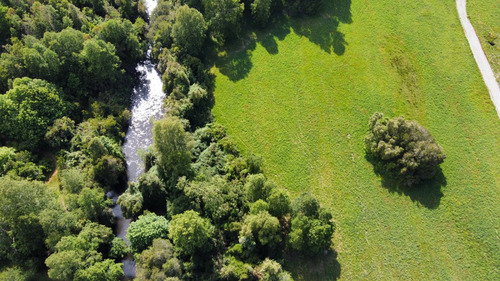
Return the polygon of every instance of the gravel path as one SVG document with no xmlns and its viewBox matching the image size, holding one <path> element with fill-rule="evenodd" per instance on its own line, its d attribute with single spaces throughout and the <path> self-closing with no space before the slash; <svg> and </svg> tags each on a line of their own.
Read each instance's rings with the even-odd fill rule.
<svg viewBox="0 0 500 281">
<path fill-rule="evenodd" d="M 482 48 L 478 37 L 471 23 L 468 18 L 466 8 L 466 0 L 456 0 L 457 9 L 462 26 L 464 30 L 470 46 L 474 57 L 479 68 L 484 81 L 489 92 L 492 100 L 496 108 L 497 112 L 500 118 L 500 88 L 497 82 L 493 71 L 490 65 Z"/>
</svg>

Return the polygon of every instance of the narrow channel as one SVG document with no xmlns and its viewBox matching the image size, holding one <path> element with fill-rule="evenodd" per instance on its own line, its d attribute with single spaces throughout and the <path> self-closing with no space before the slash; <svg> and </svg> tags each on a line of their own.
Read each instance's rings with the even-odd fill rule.
<svg viewBox="0 0 500 281">
<path fill-rule="evenodd" d="M 128 182 L 135 182 L 143 171 L 144 169 L 141 159 L 138 154 L 139 149 L 145 149 L 152 144 L 152 131 L 153 125 L 152 120 L 159 120 L 163 115 L 163 103 L 165 96 L 163 89 L 163 84 L 155 65 L 150 61 L 151 50 L 148 50 L 146 60 L 138 64 L 136 69 L 140 75 L 141 82 L 134 89 L 131 98 L 131 118 L 128 130 L 125 137 L 125 141 L 123 145 L 123 151 L 125 155 L 127 166 Z M 120 205 L 116 204 L 119 194 L 113 191 L 108 194 L 114 201 L 113 214 L 117 218 L 116 235 L 126 241 L 128 245 L 130 243 L 126 238 L 127 230 L 130 224 L 131 220 L 123 217 Z M 129 257 L 122 261 L 123 265 L 124 276 L 126 280 L 133 279 L 136 275 L 136 264 L 130 255 Z M 156 0 L 146 0 L 145 3 L 149 17 L 157 4 Z"/>
</svg>

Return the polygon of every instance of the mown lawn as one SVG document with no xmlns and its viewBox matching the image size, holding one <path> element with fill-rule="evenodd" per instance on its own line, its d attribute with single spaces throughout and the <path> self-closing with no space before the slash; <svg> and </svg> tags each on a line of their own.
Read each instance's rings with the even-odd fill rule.
<svg viewBox="0 0 500 281">
<path fill-rule="evenodd" d="M 341 280 L 500 280 L 500 123 L 463 34 L 453 0 L 439 0 L 363 1 L 337 0 L 335 8 L 329 3 L 318 17 L 298 20 L 280 19 L 269 28 L 244 39 L 220 57 L 213 69 L 216 75 L 216 104 L 214 110 L 216 120 L 226 126 L 229 133 L 246 153 L 263 155 L 266 175 L 289 190 L 293 198 L 305 190 L 315 193 L 324 205 L 332 209 L 337 225 L 334 247 L 337 253 L 314 260 L 291 257 L 287 266 L 298 280 L 335 280 L 339 275 Z M 374 172 L 373 165 L 365 159 L 363 139 L 366 133 L 368 119 L 376 110 L 391 116 L 403 115 L 426 126 L 444 148 L 447 158 L 442 166 L 442 176 L 414 191 L 396 192 L 390 182 L 383 181 Z"/>
<path fill-rule="evenodd" d="M 500 4 L 498 0 L 467 0 L 467 7 L 469 18 L 477 33 L 483 48 L 494 71 L 497 79 L 500 83 Z"/>
</svg>

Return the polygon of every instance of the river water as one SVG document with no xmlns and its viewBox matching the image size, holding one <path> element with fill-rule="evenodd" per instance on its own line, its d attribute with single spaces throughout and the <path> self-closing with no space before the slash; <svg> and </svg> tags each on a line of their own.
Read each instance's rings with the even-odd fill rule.
<svg viewBox="0 0 500 281">
<path fill-rule="evenodd" d="M 137 65 L 136 69 L 140 75 L 140 81 L 139 85 L 135 87 L 131 96 L 131 118 L 129 127 L 125 137 L 125 141 L 123 145 L 123 151 L 125 155 L 127 166 L 128 182 L 135 182 L 140 175 L 144 170 L 142 161 L 138 154 L 139 150 L 146 149 L 153 143 L 152 136 L 153 120 L 159 120 L 163 115 L 163 103 L 165 95 L 161 78 L 150 58 L 151 50 L 148 50 L 146 60 Z M 116 204 L 119 194 L 113 191 L 106 195 L 112 199 L 115 204 L 113 208 L 113 214 L 117 220 L 116 235 L 125 240 L 129 245 L 129 241 L 126 238 L 127 230 L 130 224 L 131 220 L 123 217 L 120 205 Z M 136 273 L 136 264 L 130 255 L 129 257 L 122 261 L 125 279 L 131 279 L 135 277 Z M 146 0 L 145 3 L 149 16 L 157 4 L 156 0 Z"/>
</svg>

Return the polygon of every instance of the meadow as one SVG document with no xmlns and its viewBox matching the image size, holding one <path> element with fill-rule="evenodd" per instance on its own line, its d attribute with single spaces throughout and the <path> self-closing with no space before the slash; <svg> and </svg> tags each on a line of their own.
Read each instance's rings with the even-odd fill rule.
<svg viewBox="0 0 500 281">
<path fill-rule="evenodd" d="M 475 29 L 484 50 L 493 69 L 497 79 L 500 83 L 500 6 L 496 0 L 469 0 L 467 3 L 467 7 L 469 18 Z"/>
<path fill-rule="evenodd" d="M 334 6 L 329 0 L 318 16 L 311 18 L 292 19 L 280 17 L 266 29 L 250 32 L 219 55 L 213 69 L 216 76 L 216 103 L 213 111 L 216 120 L 226 126 L 229 134 L 246 154 L 259 154 L 263 157 L 265 174 L 295 197 L 305 191 L 313 192 L 333 213 L 337 226 L 334 241 L 335 253 L 312 260 L 288 257 L 287 268 L 300 280 L 500 280 L 500 122 L 482 80 L 461 27 L 453 0 L 393 1 L 362 1 L 336 0 Z M 367 132 L 369 117 L 377 111 L 393 116 L 403 115 L 424 125 L 444 148 L 447 158 L 442 165 L 442 174 L 417 189 L 402 191 L 376 173 L 373 165 L 366 159 L 363 140 Z"/>
</svg>

